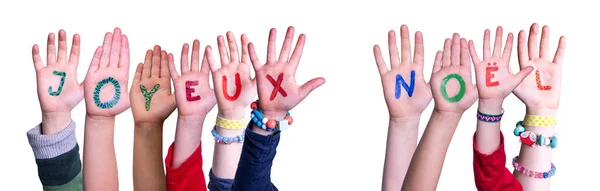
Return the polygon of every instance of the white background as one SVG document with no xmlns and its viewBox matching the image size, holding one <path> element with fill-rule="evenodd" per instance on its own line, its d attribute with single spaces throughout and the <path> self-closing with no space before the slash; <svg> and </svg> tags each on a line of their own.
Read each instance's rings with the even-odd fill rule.
<svg viewBox="0 0 600 191">
<path fill-rule="evenodd" d="M 41 118 L 37 97 L 35 73 L 31 58 L 31 46 L 38 43 L 44 56 L 47 34 L 64 28 L 67 32 L 69 46 L 74 32 L 81 35 L 82 49 L 77 79 L 83 80 L 95 48 L 101 45 L 104 34 L 118 26 L 129 36 L 131 53 L 130 79 L 134 75 L 135 64 L 143 61 L 146 50 L 157 44 L 176 55 L 177 64 L 182 45 L 200 39 L 202 47 L 209 44 L 216 48 L 216 37 L 230 30 L 237 34 L 246 33 L 255 44 L 261 60 L 265 60 L 268 31 L 272 26 L 278 29 L 278 42 L 280 47 L 287 26 L 294 25 L 298 34 L 305 33 L 308 41 L 296 76 L 300 84 L 314 77 L 322 76 L 328 81 L 292 111 L 295 123 L 288 132 L 283 133 L 272 171 L 272 181 L 282 190 L 380 190 L 385 148 L 388 118 L 379 77 L 372 53 L 372 45 L 381 44 L 383 51 L 387 55 L 387 33 L 391 28 L 399 32 L 400 24 L 408 24 L 412 36 L 417 29 L 423 32 L 425 41 L 425 77 L 429 79 L 435 51 L 442 48 L 443 40 L 458 31 L 465 38 L 474 40 L 480 53 L 484 29 L 502 25 L 506 33 L 527 30 L 533 22 L 551 26 L 551 51 L 555 51 L 560 34 L 568 38 L 563 70 L 563 86 L 558 129 L 560 143 L 553 156 L 553 161 L 557 166 L 557 174 L 552 180 L 552 190 L 582 189 L 595 187 L 600 167 L 597 162 L 599 126 L 594 112 L 600 104 L 592 92 L 596 88 L 600 66 L 597 62 L 599 28 L 592 18 L 600 18 L 597 6 L 580 1 L 498 1 L 379 1 L 373 0 L 351 3 L 347 1 L 185 1 L 125 1 L 117 0 L 87 1 L 2 1 L 0 8 L 0 47 L 2 74 L 2 129 L 0 137 L 2 171 L 0 185 L 8 190 L 41 190 L 33 154 L 24 133 L 40 122 Z M 475 128 L 476 103 L 464 115 L 451 143 L 437 190 L 475 190 L 472 166 L 472 138 Z M 133 117 L 129 109 L 117 117 L 115 139 L 121 190 L 132 190 Z M 515 123 L 524 116 L 524 105 L 511 94 L 503 104 L 506 111 L 502 129 L 506 136 L 507 167 L 511 170 L 510 159 L 518 153 L 519 143 L 511 133 Z M 204 171 L 208 172 L 212 161 L 213 143 L 209 128 L 216 113 L 216 108 L 207 116 L 203 136 Z M 73 119 L 78 123 L 77 134 L 79 143 L 83 144 L 85 104 L 81 102 L 73 111 Z M 164 124 L 164 155 L 174 138 L 176 110 Z M 420 129 L 421 134 L 433 108 L 433 101 L 423 114 Z M 517 68 L 516 43 L 511 62 L 513 69 Z"/>
</svg>

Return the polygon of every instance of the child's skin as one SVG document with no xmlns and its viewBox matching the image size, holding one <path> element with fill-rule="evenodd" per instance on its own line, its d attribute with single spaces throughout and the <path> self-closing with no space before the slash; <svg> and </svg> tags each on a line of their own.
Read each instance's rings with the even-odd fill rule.
<svg viewBox="0 0 600 191">
<path fill-rule="evenodd" d="M 402 189 L 410 191 L 415 190 L 421 191 L 426 190 L 436 190 L 437 185 L 440 175 L 447 150 L 457 126 L 465 110 L 471 107 L 477 98 L 477 90 L 471 81 L 471 63 L 466 39 L 461 39 L 459 35 L 455 33 L 452 39 L 446 39 L 444 45 L 444 51 L 437 51 L 430 83 L 435 104 L 434 109 L 424 133 L 413 156 Z M 448 101 L 443 97 L 441 89 L 442 80 L 452 73 L 462 76 L 465 84 L 464 97 L 455 102 Z M 448 81 L 446 88 L 448 96 L 452 97 L 459 94 L 460 85 L 457 81 L 453 79 Z"/>
<path fill-rule="evenodd" d="M 137 65 L 136 72 L 132 82 L 130 99 L 133 116 L 135 124 L 134 133 L 133 174 L 134 186 L 134 190 L 166 190 L 162 150 L 162 137 L 164 121 L 169 117 L 176 107 L 175 98 L 171 90 L 171 78 L 168 67 L 168 56 L 166 51 L 161 51 L 161 47 L 157 45 L 153 50 L 147 50 L 144 62 Z M 140 87 L 142 84 L 150 92 L 156 84 L 161 85 L 153 95 L 152 93 L 148 108 L 146 105 L 146 99 Z"/>
<path fill-rule="evenodd" d="M 381 52 L 379 45 L 374 46 L 374 53 L 377 66 L 380 74 L 383 87 L 385 100 L 387 104 L 389 113 L 389 123 L 386 152 L 382 185 L 382 190 L 401 190 L 406 173 L 417 144 L 418 130 L 421 114 L 431 101 L 432 97 L 430 86 L 424 79 L 423 72 L 424 56 L 423 37 L 420 32 L 415 32 L 415 42 L 414 61 L 411 56 L 411 50 L 408 27 L 404 25 L 400 28 L 401 46 L 401 54 L 399 56 L 396 37 L 396 32 L 392 30 L 388 32 L 388 42 L 391 70 L 388 70 Z M 399 99 L 396 98 L 396 80 L 398 73 L 402 76 L 409 86 L 410 85 L 411 71 L 415 70 L 415 79 L 414 90 L 411 96 L 409 96 L 406 89 L 401 89 L 401 94 Z"/>
<path fill-rule="evenodd" d="M 118 176 L 115 152 L 114 149 L 114 134 L 115 116 L 121 113 L 129 108 L 128 82 L 129 66 L 129 46 L 127 37 L 121 33 L 120 28 L 115 28 L 113 33 L 106 33 L 103 45 L 97 48 L 85 79 L 84 84 L 84 95 L 87 113 L 85 123 L 84 149 L 83 154 L 84 164 L 83 172 L 84 190 L 118 190 Z M 112 77 L 120 85 L 120 99 L 113 99 L 116 89 L 111 82 L 101 88 L 99 96 L 100 101 L 107 102 L 110 100 L 119 100 L 112 108 L 102 108 L 96 105 L 94 98 L 94 92 L 97 84 L 108 77 Z"/>
</svg>

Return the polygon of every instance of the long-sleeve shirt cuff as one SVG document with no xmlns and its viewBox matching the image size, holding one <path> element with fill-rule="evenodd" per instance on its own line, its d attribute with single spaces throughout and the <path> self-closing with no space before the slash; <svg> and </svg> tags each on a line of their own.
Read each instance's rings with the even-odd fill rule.
<svg viewBox="0 0 600 191">
<path fill-rule="evenodd" d="M 41 123 L 35 127 L 27 131 L 27 135 L 29 143 L 32 148 L 34 155 L 36 159 L 46 159 L 53 158 L 68 152 L 72 150 L 75 146 L 77 144 L 76 133 L 75 134 L 76 125 L 74 121 L 70 121 L 72 122 L 66 128 L 59 132 L 55 134 L 49 135 L 43 135 L 42 130 Z"/>
<path fill-rule="evenodd" d="M 504 146 L 504 138 L 501 132 L 499 134 L 501 142 L 497 150 L 488 155 L 482 153 L 477 150 L 476 141 L 476 135 L 473 136 L 473 162 L 475 183 L 478 190 L 485 191 L 522 191 L 522 186 L 509 170 L 506 167 L 506 156 Z"/>
<path fill-rule="evenodd" d="M 276 133 L 273 135 L 264 136 L 256 133 L 251 130 L 252 126 L 250 123 L 246 130 L 244 143 L 237 171 L 236 172 L 234 184 L 234 190 L 238 190 L 251 191 L 255 190 L 268 191 L 278 190 L 273 184 L 270 177 L 273 160 L 276 154 L 276 149 L 279 143 L 280 137 L 280 133 Z"/>
<path fill-rule="evenodd" d="M 171 165 L 173 156 L 174 142 L 169 148 L 168 153 L 165 159 L 167 191 L 171 191 L 198 190 L 205 191 L 207 190 L 205 180 L 205 178 L 202 167 L 203 165 L 201 143 L 199 144 L 197 149 L 178 167 L 176 168 Z"/>
</svg>

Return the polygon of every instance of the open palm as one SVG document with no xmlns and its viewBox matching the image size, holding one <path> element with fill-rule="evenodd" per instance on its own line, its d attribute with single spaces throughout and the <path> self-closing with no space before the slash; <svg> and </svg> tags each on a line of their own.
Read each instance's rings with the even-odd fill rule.
<svg viewBox="0 0 600 191">
<path fill-rule="evenodd" d="M 490 31 L 486 29 L 484 33 L 483 54 L 483 60 L 480 60 L 476 51 L 473 41 L 469 41 L 469 49 L 474 66 L 479 98 L 483 100 L 502 100 L 510 94 L 532 70 L 532 67 L 525 68 L 515 75 L 513 75 L 509 62 L 511 55 L 513 43 L 513 34 L 509 32 L 503 52 L 501 51 L 502 47 L 502 27 L 497 27 L 493 53 L 490 54 Z"/>
<path fill-rule="evenodd" d="M 376 62 L 381 78 L 384 92 L 384 96 L 388 107 L 389 113 L 391 118 L 404 117 L 419 117 L 432 100 L 430 85 L 425 82 L 423 74 L 424 54 L 423 38 L 420 32 L 415 32 L 415 43 L 414 62 L 411 57 L 411 51 L 408 27 L 404 25 L 401 28 L 401 58 L 398 53 L 396 34 L 393 30 L 388 33 L 388 41 L 391 70 L 388 70 L 378 45 L 374 45 L 374 53 Z M 404 87 L 403 81 L 409 87 Z"/>
<path fill-rule="evenodd" d="M 530 29 L 529 39 L 527 41 L 525 31 L 520 31 L 518 39 L 518 52 L 519 62 L 521 70 L 532 65 L 534 72 L 526 77 L 523 81 L 513 92 L 527 107 L 553 109 L 557 109 L 560 101 L 561 81 L 561 69 L 566 43 L 566 39 L 561 36 L 553 61 L 550 61 L 549 42 L 549 35 L 550 29 L 546 26 L 542 27 L 541 42 L 538 46 L 538 36 L 539 32 L 538 25 L 534 23 Z"/>
<path fill-rule="evenodd" d="M 436 56 L 433 68 L 433 73 L 430 80 L 433 96 L 435 103 L 435 110 L 442 112 L 462 113 L 473 105 L 477 98 L 477 89 L 472 83 L 471 66 L 468 47 L 465 39 L 461 39 L 458 34 L 454 34 L 452 40 L 448 39 L 445 40 L 443 52 L 439 50 Z"/>
<path fill-rule="evenodd" d="M 155 46 L 153 50 L 148 50 L 146 54 L 144 63 L 138 64 L 131 88 L 131 93 L 130 98 L 132 111 L 135 123 L 161 123 L 169 117 L 174 110 L 176 106 L 174 95 L 172 95 L 169 70 L 168 69 L 168 56 L 166 51 L 161 51 L 161 46 Z"/>
<path fill-rule="evenodd" d="M 179 116 L 204 116 L 215 106 L 216 101 L 213 89 L 209 85 L 209 78 L 210 70 L 208 65 L 207 56 L 203 57 L 201 69 L 199 68 L 200 62 L 200 44 L 198 40 L 193 41 L 191 61 L 191 68 L 189 61 L 189 46 L 187 43 L 183 45 L 181 56 L 181 77 L 175 68 L 173 55 L 169 53 L 169 69 L 175 88 L 175 95 Z"/>
<path fill-rule="evenodd" d="M 105 36 L 104 41 L 102 46 L 97 48 L 84 81 L 84 92 L 87 111 L 88 115 L 111 117 L 121 113 L 129 108 L 128 78 L 130 57 L 128 40 L 126 36 L 122 34 L 120 28 L 115 28 L 113 33 L 108 32 Z"/>
<path fill-rule="evenodd" d="M 67 39 L 65 30 L 60 30 L 58 34 L 58 54 L 57 56 L 55 41 L 55 34 L 52 33 L 48 35 L 47 46 L 47 65 L 45 68 L 39 53 L 39 49 L 38 45 L 34 45 L 32 49 L 32 56 L 36 73 L 38 95 L 42 112 L 64 112 L 71 111 L 83 98 L 83 87 L 77 82 L 77 69 L 79 61 L 80 47 L 80 37 L 76 33 L 73 37 L 70 56 L 67 61 Z"/>
</svg>

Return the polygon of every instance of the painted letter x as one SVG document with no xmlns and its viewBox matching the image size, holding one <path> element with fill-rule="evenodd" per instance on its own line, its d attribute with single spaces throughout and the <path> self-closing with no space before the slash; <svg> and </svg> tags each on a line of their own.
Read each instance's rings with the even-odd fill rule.
<svg viewBox="0 0 600 191">
<path fill-rule="evenodd" d="M 278 92 L 284 97 L 288 96 L 287 95 L 286 91 L 281 87 L 281 84 L 283 80 L 283 73 L 280 73 L 278 76 L 277 80 L 275 81 L 271 75 L 267 74 L 267 78 L 274 87 L 270 96 L 270 101 L 274 100 Z"/>
</svg>

